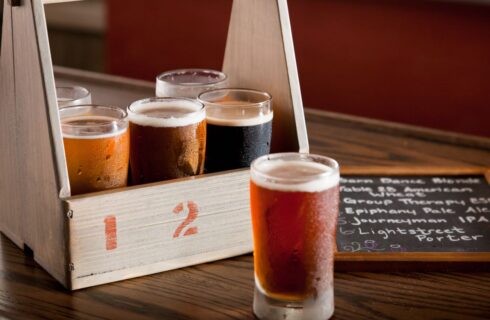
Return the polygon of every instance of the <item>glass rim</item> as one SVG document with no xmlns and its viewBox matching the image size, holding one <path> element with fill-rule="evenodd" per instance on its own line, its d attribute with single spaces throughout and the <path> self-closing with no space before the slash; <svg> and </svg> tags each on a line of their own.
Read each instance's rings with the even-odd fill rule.
<svg viewBox="0 0 490 320">
<path fill-rule="evenodd" d="M 128 113 L 122 108 L 111 106 L 92 104 L 87 104 L 83 105 L 65 106 L 59 108 L 60 120 L 64 119 L 62 113 L 68 110 L 83 109 L 94 109 L 99 110 L 114 111 L 119 114 L 119 117 L 113 116 L 106 116 L 112 118 L 114 118 L 107 123 L 93 124 L 74 124 L 64 123 L 61 120 L 61 125 L 66 127 L 79 128 L 90 128 L 96 127 L 100 128 L 105 127 L 112 127 L 114 123 L 127 122 Z M 81 114 L 80 117 L 89 117 L 98 116 L 97 114 Z"/>
<path fill-rule="evenodd" d="M 91 95 L 90 91 L 86 88 L 81 86 L 56 86 L 55 88 L 57 92 L 57 89 L 74 89 L 79 90 L 83 92 L 83 96 L 77 98 L 66 100 L 69 101 L 78 101 L 86 98 L 90 96 Z M 57 100 L 59 98 L 57 93 Z"/>
<path fill-rule="evenodd" d="M 198 68 L 183 68 L 181 69 L 176 69 L 163 72 L 159 74 L 156 78 L 157 84 L 160 82 L 164 83 L 170 86 L 181 87 L 191 87 L 210 86 L 219 84 L 224 82 L 229 78 L 224 72 L 212 69 Z M 204 72 L 215 75 L 219 75 L 216 81 L 212 81 L 204 83 L 194 84 L 196 83 L 176 83 L 169 81 L 165 80 L 164 77 L 174 74 L 190 73 L 193 72 Z"/>
<path fill-rule="evenodd" d="M 272 101 L 272 95 L 265 91 L 261 91 L 256 89 L 246 88 L 232 87 L 234 88 L 221 88 L 208 90 L 203 92 L 198 95 L 197 100 L 207 106 L 209 105 L 211 106 L 227 108 L 238 108 L 236 107 L 245 108 L 252 108 L 257 107 L 261 108 L 269 105 Z M 259 102 L 254 102 L 240 101 L 239 100 L 240 104 L 236 104 L 236 100 L 234 104 L 228 104 L 220 102 L 214 102 L 204 99 L 204 96 L 207 95 L 219 92 L 224 92 L 226 91 L 238 92 L 245 93 L 251 93 L 263 96 L 265 99 Z"/>
<path fill-rule="evenodd" d="M 205 111 L 205 105 L 199 101 L 190 98 L 180 97 L 149 97 L 151 98 L 146 98 L 135 101 L 127 107 L 128 114 L 137 114 L 137 115 L 152 119 L 158 118 L 159 119 L 166 119 L 175 118 L 177 116 L 160 117 L 156 117 L 147 115 L 138 111 L 134 110 L 134 107 L 154 102 L 163 102 L 171 104 L 171 102 L 176 101 L 185 101 L 199 106 L 198 110 L 186 113 L 177 118 L 185 118 L 200 114 Z"/>
<path fill-rule="evenodd" d="M 251 164 L 251 173 L 261 178 L 278 183 L 284 182 L 295 183 L 301 183 L 333 177 L 339 174 L 339 164 L 335 159 L 325 156 L 316 154 L 293 152 L 285 152 L 281 153 L 274 153 L 262 156 L 254 160 Z M 257 166 L 265 161 L 277 160 L 284 157 L 297 157 L 297 159 L 290 159 L 294 161 L 300 161 L 308 159 L 315 160 L 322 160 L 322 162 L 314 161 L 310 162 L 319 163 L 326 166 L 331 169 L 324 172 L 304 177 L 285 178 L 268 174 L 259 169 Z"/>
</svg>

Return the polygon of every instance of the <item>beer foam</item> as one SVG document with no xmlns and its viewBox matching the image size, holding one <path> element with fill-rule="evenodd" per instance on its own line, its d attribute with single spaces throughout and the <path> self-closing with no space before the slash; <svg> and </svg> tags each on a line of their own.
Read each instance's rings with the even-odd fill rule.
<svg viewBox="0 0 490 320">
<path fill-rule="evenodd" d="M 191 101 L 182 100 L 178 101 L 166 102 L 163 103 L 158 101 L 131 105 L 128 109 L 128 117 L 129 121 L 140 126 L 163 127 L 179 127 L 199 123 L 205 119 L 205 113 L 201 105 Z M 181 117 L 162 117 L 146 115 L 145 112 L 156 110 L 165 110 L 165 108 L 180 108 L 190 112 L 188 113 L 183 113 Z"/>
<path fill-rule="evenodd" d="M 263 124 L 268 122 L 273 119 L 273 112 L 269 113 L 251 117 L 247 115 L 232 115 L 233 117 L 226 118 L 227 116 L 223 114 L 224 116 L 223 118 L 219 118 L 208 115 L 206 118 L 207 123 L 209 124 L 221 126 L 253 126 Z"/>
<path fill-rule="evenodd" d="M 114 137 L 122 134 L 126 132 L 128 127 L 127 125 L 121 126 L 116 123 L 118 121 L 113 118 L 101 116 L 81 116 L 75 117 L 67 117 L 61 120 L 62 134 L 63 138 L 78 139 L 101 139 Z M 87 123 L 84 125 L 73 124 L 76 122 Z M 100 122 L 90 125 L 90 121 Z"/>
<path fill-rule="evenodd" d="M 324 191 L 338 185 L 340 180 L 340 176 L 338 171 L 320 163 L 305 161 L 294 161 L 274 160 L 258 164 L 260 165 L 259 173 L 251 169 L 251 178 L 254 183 L 266 189 L 291 192 L 319 192 Z M 312 181 L 305 181 L 310 177 Z M 319 177 L 315 176 L 322 175 Z"/>
</svg>

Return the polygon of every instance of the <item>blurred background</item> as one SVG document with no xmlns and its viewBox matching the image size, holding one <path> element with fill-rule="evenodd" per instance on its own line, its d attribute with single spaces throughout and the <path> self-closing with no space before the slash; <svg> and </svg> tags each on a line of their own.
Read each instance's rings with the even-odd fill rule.
<svg viewBox="0 0 490 320">
<path fill-rule="evenodd" d="M 303 100 L 306 107 L 490 137 L 490 1 L 407 0 L 288 0 Z M 231 8 L 232 0 L 173 0 L 87 0 L 78 2 L 45 5 L 53 62 L 58 65 L 154 81 L 156 75 L 166 70 L 185 67 L 196 67 L 221 69 Z"/>
</svg>

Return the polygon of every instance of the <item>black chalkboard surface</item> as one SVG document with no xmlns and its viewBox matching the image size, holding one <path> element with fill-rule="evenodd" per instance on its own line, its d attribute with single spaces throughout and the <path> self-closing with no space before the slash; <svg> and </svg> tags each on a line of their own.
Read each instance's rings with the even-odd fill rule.
<svg viewBox="0 0 490 320">
<path fill-rule="evenodd" d="M 490 261 L 490 186 L 487 172 L 488 168 L 461 170 L 435 170 L 438 174 L 432 174 L 430 170 L 418 170 L 412 175 L 408 167 L 401 170 L 392 170 L 383 174 L 382 169 L 378 169 L 378 174 L 374 174 L 372 169 L 363 174 L 361 169 L 357 169 L 355 174 L 342 172 L 340 187 L 340 206 L 337 233 L 337 259 L 340 255 L 343 260 L 401 260 L 434 259 L 455 260 Z"/>
</svg>

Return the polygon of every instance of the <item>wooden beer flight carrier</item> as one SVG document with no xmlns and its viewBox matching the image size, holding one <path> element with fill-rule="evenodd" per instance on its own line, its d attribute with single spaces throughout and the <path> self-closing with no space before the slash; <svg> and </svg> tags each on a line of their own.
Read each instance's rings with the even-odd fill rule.
<svg viewBox="0 0 490 320">
<path fill-rule="evenodd" d="M 252 238 L 249 205 L 249 169 L 237 170 L 71 197 L 55 90 L 55 85 L 43 4 L 64 1 L 43 0 L 5 0 L 1 45 L 1 68 L 0 167 L 0 201 L 1 205 L 0 230 L 17 245 L 32 253 L 35 261 L 67 288 L 72 290 L 135 277 L 252 252 Z M 234 0 L 223 67 L 230 80 L 230 86 L 256 88 L 270 92 L 274 100 L 274 118 L 272 151 L 308 151 L 308 143 L 287 5 L 286 0 Z"/>
</svg>

